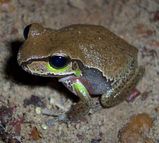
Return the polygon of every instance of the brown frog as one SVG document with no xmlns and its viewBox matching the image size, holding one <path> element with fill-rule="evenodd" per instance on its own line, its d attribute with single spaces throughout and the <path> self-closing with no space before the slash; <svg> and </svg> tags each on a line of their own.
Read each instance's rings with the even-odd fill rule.
<svg viewBox="0 0 159 143">
<path fill-rule="evenodd" d="M 88 113 L 92 105 L 92 95 L 99 95 L 101 104 L 104 107 L 111 107 L 119 103 L 125 99 L 129 94 L 133 87 L 134 88 L 136 84 L 139 79 L 143 74 L 144 69 L 138 65 L 137 58 L 138 50 L 119 37 L 102 26 L 92 25 L 87 25 L 83 24 L 73 25 L 56 30 L 45 28 L 41 25 L 36 23 L 33 23 L 25 28 L 24 33 L 25 39 L 26 39 L 22 47 L 19 51 L 18 56 L 18 62 L 21 67 L 25 70 L 30 73 L 36 75 L 50 77 L 58 77 L 60 82 L 61 82 L 71 91 L 80 98 L 80 101 L 75 105 L 72 108 L 68 113 L 69 116 L 78 115 L 83 115 Z M 81 112 L 75 114 L 76 109 Z"/>
</svg>

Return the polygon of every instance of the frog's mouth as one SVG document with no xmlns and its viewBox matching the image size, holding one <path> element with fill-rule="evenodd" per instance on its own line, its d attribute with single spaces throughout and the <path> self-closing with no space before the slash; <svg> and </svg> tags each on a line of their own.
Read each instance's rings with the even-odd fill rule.
<svg viewBox="0 0 159 143">
<path fill-rule="evenodd" d="M 45 71 L 41 69 L 39 70 L 35 69 L 37 70 L 32 70 L 28 68 L 30 67 L 26 66 L 22 66 L 22 67 L 25 71 L 29 73 L 37 76 L 48 77 L 57 77 L 61 79 L 68 76 L 73 76 L 74 74 L 73 70 L 72 72 L 64 73 L 55 73 L 57 74 L 46 71 L 44 72 Z"/>
<path fill-rule="evenodd" d="M 74 74 L 74 71 L 71 70 L 70 66 L 60 69 L 54 69 L 51 67 L 50 66 L 48 62 L 44 61 L 31 61 L 33 62 L 29 62 L 21 64 L 21 66 L 25 71 L 34 75 L 36 75 L 46 77 L 64 77 L 69 76 Z"/>
</svg>

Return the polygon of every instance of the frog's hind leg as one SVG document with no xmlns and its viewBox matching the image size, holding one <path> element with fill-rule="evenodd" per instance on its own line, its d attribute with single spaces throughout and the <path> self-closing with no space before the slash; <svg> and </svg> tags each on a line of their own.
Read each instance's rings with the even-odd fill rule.
<svg viewBox="0 0 159 143">
<path fill-rule="evenodd" d="M 103 107 L 107 107 L 108 108 L 114 106 L 118 104 L 124 100 L 125 100 L 127 96 L 135 86 L 139 80 L 142 76 L 144 72 L 144 68 L 143 67 L 139 67 L 135 72 L 136 73 L 132 74 L 130 79 L 128 80 L 130 81 L 126 81 L 122 84 L 118 84 L 120 85 L 118 86 L 112 90 L 107 92 L 107 93 L 102 95 L 100 101 Z M 123 86 L 122 88 L 120 87 Z"/>
</svg>

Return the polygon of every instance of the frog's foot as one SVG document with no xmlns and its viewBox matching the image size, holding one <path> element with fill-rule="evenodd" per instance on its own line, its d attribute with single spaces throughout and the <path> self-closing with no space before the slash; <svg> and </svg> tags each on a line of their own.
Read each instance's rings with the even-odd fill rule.
<svg viewBox="0 0 159 143">
<path fill-rule="evenodd" d="M 71 108 L 66 114 L 67 118 L 71 121 L 77 121 L 81 119 L 87 115 L 88 115 L 89 111 L 90 111 L 90 107 L 85 102 L 81 101 L 80 101 L 74 105 L 73 104 Z"/>
<path fill-rule="evenodd" d="M 135 88 L 133 88 L 130 93 L 126 99 L 127 102 L 133 102 L 137 96 L 138 97 L 140 94 L 140 92 Z"/>
<path fill-rule="evenodd" d="M 100 101 L 102 105 L 102 106 L 107 108 L 112 107 L 118 104 L 125 99 L 122 98 L 124 97 L 119 95 L 121 94 L 119 93 L 112 92 L 111 94 L 103 94 L 101 97 Z"/>
<path fill-rule="evenodd" d="M 139 80 L 142 76 L 144 71 L 144 69 L 145 68 L 142 67 L 138 68 L 128 81 L 127 80 L 126 84 L 124 83 L 122 88 L 120 87 L 121 85 L 118 86 L 113 89 L 114 90 L 108 91 L 108 93 L 102 95 L 100 100 L 103 107 L 110 107 L 114 106 L 118 104 L 127 98 L 127 97 L 130 93 L 131 91 L 135 86 Z"/>
</svg>

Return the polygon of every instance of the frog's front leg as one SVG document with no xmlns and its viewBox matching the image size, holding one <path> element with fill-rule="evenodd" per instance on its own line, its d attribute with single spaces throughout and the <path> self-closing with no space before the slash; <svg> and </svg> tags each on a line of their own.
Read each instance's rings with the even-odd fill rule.
<svg viewBox="0 0 159 143">
<path fill-rule="evenodd" d="M 80 98 L 80 101 L 77 103 L 73 105 L 72 106 L 70 110 L 66 113 L 68 118 L 71 120 L 77 120 L 83 116 L 88 114 L 91 108 L 92 104 L 92 100 L 88 91 L 85 87 L 80 80 L 80 78 L 72 76 L 71 76 L 69 77 L 68 77 L 63 80 L 63 79 L 58 81 L 62 82 L 69 90 L 70 90 Z"/>
</svg>

